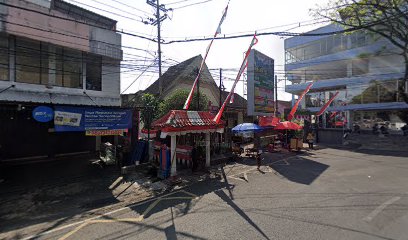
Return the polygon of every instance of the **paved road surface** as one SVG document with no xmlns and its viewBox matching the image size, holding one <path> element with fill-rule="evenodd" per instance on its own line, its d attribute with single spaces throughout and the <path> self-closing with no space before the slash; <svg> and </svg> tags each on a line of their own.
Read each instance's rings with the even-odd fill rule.
<svg viewBox="0 0 408 240">
<path fill-rule="evenodd" d="M 62 226 L 59 230 L 42 235 L 35 239 L 214 239 L 371 239 L 408 239 L 408 158 L 358 153 L 343 150 L 323 149 L 308 154 L 291 157 L 285 161 L 273 161 L 267 166 L 262 167 L 263 173 L 257 171 L 254 167 L 243 164 L 229 165 L 222 169 L 221 178 L 198 183 L 186 189 L 179 191 L 116 211 L 99 218 L 95 218 L 69 226 Z"/>
</svg>

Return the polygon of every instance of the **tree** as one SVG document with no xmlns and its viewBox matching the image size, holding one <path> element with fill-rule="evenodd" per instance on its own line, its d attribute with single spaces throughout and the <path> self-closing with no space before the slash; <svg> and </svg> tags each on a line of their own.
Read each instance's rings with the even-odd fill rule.
<svg viewBox="0 0 408 240">
<path fill-rule="evenodd" d="M 144 94 L 141 98 L 142 105 L 142 109 L 140 113 L 141 117 L 141 121 L 143 122 L 145 128 L 149 129 L 151 128 L 151 124 L 158 116 L 159 102 L 155 96 L 151 94 Z"/>
<path fill-rule="evenodd" d="M 169 97 L 160 103 L 159 108 L 159 115 L 162 116 L 167 113 L 171 110 L 182 110 L 189 93 L 188 91 L 184 90 L 178 90 L 175 92 Z M 189 110 L 202 111 L 207 110 L 208 105 L 208 101 L 209 101 L 207 96 L 201 93 L 200 94 L 200 105 L 198 109 L 197 106 L 197 101 L 198 95 L 196 92 L 193 96 L 192 102 L 191 102 Z"/>
<path fill-rule="evenodd" d="M 320 18 L 324 18 L 341 25 L 350 30 L 364 30 L 371 34 L 375 38 L 381 37 L 386 39 L 398 49 L 398 54 L 402 56 L 405 62 L 405 72 L 403 82 L 398 89 L 399 96 L 408 104 L 407 86 L 408 72 L 408 0 L 335 0 L 328 4 L 330 6 L 319 7 L 313 10 L 314 15 Z"/>
</svg>

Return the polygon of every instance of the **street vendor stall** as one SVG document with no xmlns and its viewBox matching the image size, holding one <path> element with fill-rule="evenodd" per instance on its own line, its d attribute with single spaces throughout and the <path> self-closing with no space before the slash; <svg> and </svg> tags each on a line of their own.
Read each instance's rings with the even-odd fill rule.
<svg viewBox="0 0 408 240">
<path fill-rule="evenodd" d="M 286 136 L 286 142 L 288 149 L 292 149 L 299 150 L 303 147 L 303 141 L 302 139 L 293 137 L 294 138 L 288 138 L 288 131 L 292 130 L 293 131 L 298 131 L 302 129 L 303 129 L 303 127 L 295 123 L 287 121 L 283 122 L 281 122 L 273 129 L 278 130 L 285 130 Z"/>
<path fill-rule="evenodd" d="M 162 139 L 165 139 L 168 135 L 171 139 L 170 146 L 171 172 L 170 176 L 175 176 L 176 174 L 177 155 L 179 151 L 183 161 L 190 161 L 191 147 L 182 146 L 177 152 L 177 136 L 189 134 L 205 134 L 205 154 L 206 158 L 205 165 L 210 167 L 210 133 L 224 133 L 224 122 L 220 122 L 217 124 L 214 120 L 214 116 L 211 112 L 203 111 L 170 110 L 171 111 L 159 119 L 153 122 L 152 125 L 153 132 Z M 190 146 L 193 144 L 189 143 Z"/>
</svg>

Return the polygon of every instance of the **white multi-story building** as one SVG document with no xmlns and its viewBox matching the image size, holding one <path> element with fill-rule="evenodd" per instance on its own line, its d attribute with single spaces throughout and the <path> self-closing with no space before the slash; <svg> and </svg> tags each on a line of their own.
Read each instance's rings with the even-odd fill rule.
<svg viewBox="0 0 408 240">
<path fill-rule="evenodd" d="M 381 38 L 376 38 L 363 31 L 346 34 L 325 35 L 320 33 L 330 33 L 343 29 L 339 26 L 333 24 L 311 31 L 315 36 L 299 36 L 285 39 L 285 69 L 288 80 L 293 84 L 286 86 L 286 91 L 298 96 L 310 82 L 314 82 L 310 91 L 303 100 L 301 106 L 306 109 L 316 113 L 338 90 L 339 94 L 324 114 L 320 119 L 321 127 L 326 128 L 343 128 L 343 122 L 350 128 L 356 123 L 363 129 L 371 129 L 375 123 L 388 125 L 390 129 L 398 130 L 404 123 L 398 116 L 399 112 L 404 109 L 408 109 L 408 105 L 397 95 L 397 88 L 403 83 L 404 71 L 404 60 L 398 53 L 398 49 L 386 40 Z"/>
<path fill-rule="evenodd" d="M 120 62 L 122 58 L 121 41 L 121 35 L 116 32 L 116 21 L 60 0 L 5 0 L 0 3 L 0 143 L 4 158 L 13 158 L 29 156 L 49 155 L 51 150 L 53 154 L 95 149 L 95 137 L 86 137 L 83 132 L 53 133 L 53 122 L 40 124 L 32 118 L 32 110 L 36 107 L 41 105 L 51 107 L 63 105 L 68 106 L 95 107 L 102 108 L 120 107 Z"/>
</svg>

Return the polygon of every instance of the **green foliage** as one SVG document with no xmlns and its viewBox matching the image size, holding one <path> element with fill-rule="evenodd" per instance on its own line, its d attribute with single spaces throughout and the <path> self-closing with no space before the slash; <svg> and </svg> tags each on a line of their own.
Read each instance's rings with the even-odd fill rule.
<svg viewBox="0 0 408 240">
<path fill-rule="evenodd" d="M 151 94 L 145 94 L 143 95 L 141 99 L 143 108 L 142 109 L 140 113 L 141 117 L 141 120 L 145 126 L 148 130 L 151 126 L 151 124 L 158 116 L 159 102 L 155 96 Z"/>
<path fill-rule="evenodd" d="M 167 98 L 159 104 L 159 109 L 158 111 L 160 116 L 162 116 L 169 112 L 171 110 L 182 110 L 189 93 L 187 90 L 176 90 L 171 96 Z M 209 101 L 207 96 L 201 93 L 200 94 L 200 105 L 198 109 L 197 106 L 197 101 L 198 95 L 196 92 L 193 96 L 193 98 L 189 108 L 189 110 L 198 111 L 203 111 L 207 110 L 208 104 Z"/>
</svg>

